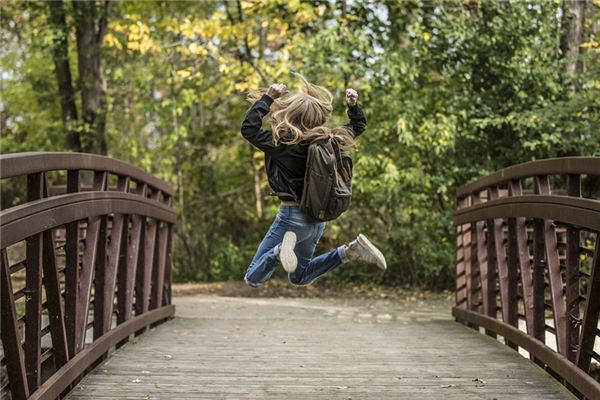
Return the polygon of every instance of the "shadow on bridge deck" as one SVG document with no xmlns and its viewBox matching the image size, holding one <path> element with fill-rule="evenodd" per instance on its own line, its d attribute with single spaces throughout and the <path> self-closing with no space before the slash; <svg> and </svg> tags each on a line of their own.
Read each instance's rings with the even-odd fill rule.
<svg viewBox="0 0 600 400">
<path fill-rule="evenodd" d="M 68 396 L 68 400 L 85 399 L 414 399 L 526 399 L 530 400 L 573 399 L 572 395 L 556 381 L 535 365 L 500 343 L 454 322 L 450 315 L 450 304 L 443 302 L 422 304 L 362 300 L 268 299 L 201 297 L 176 297 L 177 317 L 145 334 L 117 351 L 83 380 Z"/>
</svg>

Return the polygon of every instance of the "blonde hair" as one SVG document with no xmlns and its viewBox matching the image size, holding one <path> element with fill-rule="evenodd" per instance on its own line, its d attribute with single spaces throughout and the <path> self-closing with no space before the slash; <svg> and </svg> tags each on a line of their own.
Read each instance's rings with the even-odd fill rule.
<svg viewBox="0 0 600 400">
<path fill-rule="evenodd" d="M 291 92 L 275 100 L 267 117 L 271 124 L 274 144 L 286 144 L 291 145 L 306 141 L 310 142 L 321 139 L 334 138 L 343 149 L 356 148 L 353 132 L 346 126 L 331 128 L 324 126 L 331 117 L 333 109 L 333 97 L 330 91 L 323 87 L 308 82 L 302 75 L 295 73 L 302 83 L 302 89 L 298 92 Z M 249 91 L 248 100 L 252 102 L 257 101 L 267 90 Z"/>
</svg>

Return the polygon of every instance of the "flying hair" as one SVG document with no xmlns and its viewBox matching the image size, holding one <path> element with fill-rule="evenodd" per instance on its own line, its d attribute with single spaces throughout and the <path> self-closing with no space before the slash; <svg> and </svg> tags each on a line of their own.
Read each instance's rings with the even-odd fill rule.
<svg viewBox="0 0 600 400">
<path fill-rule="evenodd" d="M 330 91 L 321 86 L 310 83 L 301 74 L 293 73 L 298 77 L 302 84 L 301 90 L 297 92 L 291 92 L 279 98 L 274 100 L 269 113 L 266 117 L 271 124 L 274 144 L 285 144 L 290 145 L 333 137 L 343 149 L 347 149 L 356 147 L 353 133 L 349 127 L 343 126 L 331 128 L 324 126 L 331 119 L 333 108 L 333 97 Z M 266 90 L 253 90 L 248 93 L 248 101 L 255 102 L 267 91 Z"/>
</svg>

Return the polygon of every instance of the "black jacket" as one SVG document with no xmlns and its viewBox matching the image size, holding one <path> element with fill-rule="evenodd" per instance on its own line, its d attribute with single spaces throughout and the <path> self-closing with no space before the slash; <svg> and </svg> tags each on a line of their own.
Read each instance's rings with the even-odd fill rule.
<svg viewBox="0 0 600 400">
<path fill-rule="evenodd" d="M 273 142 L 272 131 L 261 130 L 263 117 L 268 113 L 273 99 L 265 94 L 251 108 L 242 124 L 241 131 L 244 138 L 265 153 L 265 167 L 270 185 L 275 193 L 295 193 L 299 199 L 303 191 L 308 147 L 308 143 L 300 143 L 295 145 L 281 144 L 275 145 Z M 364 132 L 366 124 L 366 118 L 358 105 L 349 106 L 347 114 L 351 122 L 346 126 L 351 129 L 356 137 Z M 291 197 L 279 196 L 281 200 L 290 201 L 295 200 Z"/>
</svg>

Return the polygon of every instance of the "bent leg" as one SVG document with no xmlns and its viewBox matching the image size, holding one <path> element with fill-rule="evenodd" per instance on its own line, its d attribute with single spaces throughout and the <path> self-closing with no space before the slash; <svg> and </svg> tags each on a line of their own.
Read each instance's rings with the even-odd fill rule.
<svg viewBox="0 0 600 400">
<path fill-rule="evenodd" d="M 252 287 L 260 287 L 271 277 L 279 262 L 278 256 L 276 247 L 281 243 L 286 230 L 287 223 L 278 215 L 273 222 L 264 238 L 259 246 L 255 255 L 247 270 L 244 278 L 247 284 Z"/>
<path fill-rule="evenodd" d="M 315 234 L 307 240 L 299 244 L 296 248 L 299 263 L 298 267 L 294 273 L 289 274 L 289 279 L 291 283 L 298 285 L 306 285 L 312 283 L 314 280 L 348 261 L 345 251 L 345 246 L 341 246 L 312 259 L 317 244 L 323 234 L 325 223 L 320 223 L 317 227 Z"/>
</svg>

